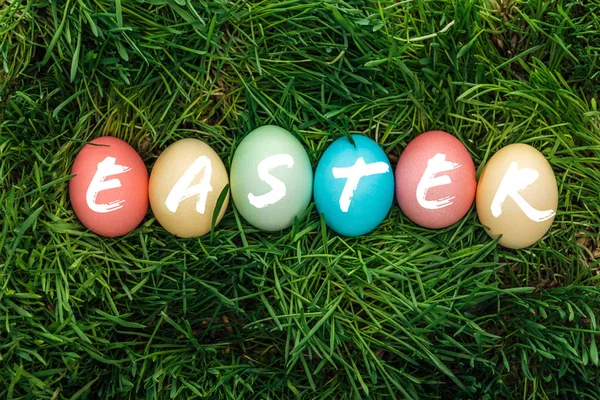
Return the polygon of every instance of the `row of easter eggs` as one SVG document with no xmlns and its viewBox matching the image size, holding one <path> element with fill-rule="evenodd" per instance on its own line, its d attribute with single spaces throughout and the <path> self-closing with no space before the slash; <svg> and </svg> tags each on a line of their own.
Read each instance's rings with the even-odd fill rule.
<svg viewBox="0 0 600 400">
<path fill-rule="evenodd" d="M 388 158 L 376 142 L 363 135 L 353 135 L 336 140 L 327 148 L 319 162 L 314 175 L 309 158 L 302 144 L 288 131 L 276 126 L 264 126 L 253 131 L 242 140 L 233 157 L 230 174 L 231 185 L 223 162 L 210 146 L 198 139 L 183 139 L 172 144 L 158 157 L 149 178 L 146 167 L 137 152 L 122 140 L 111 137 L 100 137 L 85 145 L 74 161 L 69 189 L 74 211 L 85 226 L 100 235 L 115 237 L 131 232 L 143 219 L 150 205 L 157 220 L 166 230 L 180 237 L 198 237 L 207 233 L 218 224 L 227 209 L 230 192 L 238 212 L 253 226 L 266 231 L 278 231 L 288 227 L 305 212 L 313 196 L 318 211 L 332 230 L 347 236 L 364 235 L 378 226 L 388 214 L 395 196 L 404 214 L 419 226 L 435 229 L 451 226 L 465 216 L 475 200 L 479 218 L 492 238 L 500 237 L 499 243 L 510 248 L 525 248 L 540 239 L 550 227 L 557 211 L 558 191 L 553 171 L 542 154 L 529 145 L 517 144 L 504 147 L 489 160 L 477 184 L 475 167 L 469 152 L 456 137 L 441 131 L 426 132 L 413 139 L 400 156 L 394 175 Z"/>
</svg>

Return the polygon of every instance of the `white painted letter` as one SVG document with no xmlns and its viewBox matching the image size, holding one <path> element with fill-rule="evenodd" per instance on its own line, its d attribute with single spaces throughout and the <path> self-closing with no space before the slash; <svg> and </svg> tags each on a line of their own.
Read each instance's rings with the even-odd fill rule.
<svg viewBox="0 0 600 400">
<path fill-rule="evenodd" d="M 105 204 L 97 204 L 96 201 L 98 193 L 102 191 L 121 187 L 121 184 L 120 180 L 116 178 L 104 181 L 109 176 L 122 174 L 130 171 L 130 167 L 115 164 L 116 159 L 112 157 L 106 157 L 103 161 L 97 164 L 97 170 L 86 192 L 86 201 L 89 208 L 93 211 L 99 213 L 108 213 L 122 208 L 125 200 L 115 200 Z"/>
<path fill-rule="evenodd" d="M 275 168 L 281 166 L 286 166 L 291 169 L 294 165 L 294 159 L 288 154 L 279 154 L 268 157 L 260 162 L 257 168 L 260 179 L 270 185 L 272 189 L 271 191 L 263 195 L 257 196 L 252 193 L 248 193 L 248 199 L 250 203 L 257 208 L 263 208 L 276 203 L 286 196 L 286 185 L 281 181 L 269 174 L 270 171 Z"/>
<path fill-rule="evenodd" d="M 382 161 L 368 164 L 365 163 L 364 159 L 360 156 L 352 167 L 338 168 L 333 168 L 332 171 L 334 178 L 339 179 L 347 179 L 346 183 L 344 187 L 339 201 L 340 207 L 342 212 L 348 212 L 351 200 L 358 185 L 361 178 L 364 177 L 377 174 L 383 174 L 389 172 L 390 168 L 388 164 Z"/>
<path fill-rule="evenodd" d="M 198 195 L 196 210 L 199 214 L 204 214 L 208 193 L 213 190 L 210 184 L 212 173 L 212 167 L 210 159 L 205 156 L 201 156 L 193 162 L 173 187 L 166 200 L 166 205 L 169 210 L 174 213 L 176 212 L 180 203 L 192 196 Z M 204 170 L 204 173 L 200 183 L 190 187 L 196 176 Z"/>
<path fill-rule="evenodd" d="M 422 177 L 417 186 L 416 195 L 418 202 L 423 208 L 432 210 L 444 208 L 451 205 L 455 196 L 442 198 L 437 200 L 426 200 L 426 197 L 428 189 L 439 186 L 451 184 L 451 178 L 447 175 L 443 175 L 435 178 L 435 175 L 442 172 L 453 170 L 459 168 L 461 164 L 446 161 L 446 154 L 437 153 L 435 156 L 428 160 L 428 165 Z"/>
<path fill-rule="evenodd" d="M 494 197 L 491 207 L 492 215 L 497 218 L 502 214 L 502 207 L 507 197 L 511 197 L 526 215 L 527 217 L 536 222 L 541 222 L 552 218 L 555 214 L 554 210 L 541 211 L 534 208 L 521 197 L 518 193 L 536 181 L 539 177 L 539 172 L 531 168 L 522 168 L 521 170 L 516 162 L 512 162 L 502 180 Z"/>
</svg>

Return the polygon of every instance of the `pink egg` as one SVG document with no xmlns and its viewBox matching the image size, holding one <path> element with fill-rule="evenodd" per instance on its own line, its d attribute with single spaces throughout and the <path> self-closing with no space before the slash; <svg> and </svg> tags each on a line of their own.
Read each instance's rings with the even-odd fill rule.
<svg viewBox="0 0 600 400">
<path fill-rule="evenodd" d="M 396 198 L 403 212 L 411 220 L 422 227 L 437 229 L 449 226 L 457 222 L 464 217 L 473 203 L 476 192 L 476 173 L 473 161 L 467 149 L 457 138 L 443 131 L 429 131 L 418 136 L 410 142 L 401 155 L 395 171 L 396 189 Z"/>
<path fill-rule="evenodd" d="M 73 165 L 72 172 L 75 176 L 69 181 L 69 192 L 72 205 L 76 215 L 87 228 L 100 235 L 110 237 L 121 236 L 135 229 L 143 219 L 147 212 L 149 204 L 148 191 L 148 173 L 144 162 L 135 150 L 127 143 L 117 138 L 104 136 L 95 139 L 83 147 L 76 157 Z"/>
</svg>

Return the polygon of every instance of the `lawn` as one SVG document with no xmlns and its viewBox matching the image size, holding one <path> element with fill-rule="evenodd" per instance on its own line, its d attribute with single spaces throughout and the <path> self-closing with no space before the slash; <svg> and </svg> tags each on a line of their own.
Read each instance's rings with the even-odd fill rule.
<svg viewBox="0 0 600 400">
<path fill-rule="evenodd" d="M 364 399 L 368 398 L 459 399 L 600 399 L 600 312 L 600 4 L 600 0 L 445 0 L 441 1 L 275 0 L 3 0 L 0 7 L 0 399 L 192 399 Z M 393 164 L 411 139 L 426 130 L 441 129 L 456 135 L 470 151 L 479 174 L 488 159 L 510 143 L 530 143 L 548 158 L 558 182 L 559 208 L 550 232 L 534 245 L 521 250 L 505 249 L 488 237 L 473 206 L 465 218 L 446 230 L 419 228 L 403 215 L 397 204 L 376 231 L 358 238 L 343 237 L 325 227 L 313 204 L 292 228 L 276 233 L 261 232 L 244 221 L 231 204 L 218 228 L 202 238 L 180 239 L 166 232 L 149 212 L 137 230 L 116 239 L 103 238 L 83 228 L 69 202 L 68 183 L 73 160 L 86 141 L 105 135 L 120 137 L 138 150 L 149 169 L 166 146 L 182 138 L 199 138 L 213 146 L 229 169 L 237 144 L 254 128 L 271 123 L 290 130 L 304 144 L 314 168 L 330 142 L 349 133 L 368 135 L 379 143 Z"/>
</svg>

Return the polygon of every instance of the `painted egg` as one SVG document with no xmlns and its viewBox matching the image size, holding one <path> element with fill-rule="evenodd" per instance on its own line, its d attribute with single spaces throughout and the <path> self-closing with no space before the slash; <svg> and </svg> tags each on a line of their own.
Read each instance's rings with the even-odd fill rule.
<svg viewBox="0 0 600 400">
<path fill-rule="evenodd" d="M 117 138 L 111 137 L 99 137 L 84 146 L 75 159 L 71 173 L 77 175 L 69 181 L 69 192 L 72 205 L 76 215 L 87 228 L 100 235 L 110 237 L 120 236 L 129 233 L 139 225 L 148 211 L 148 173 L 144 162 L 135 150 L 127 143 Z"/>
<path fill-rule="evenodd" d="M 198 237 L 211 231 L 214 213 L 219 212 L 214 225 L 219 223 L 226 211 L 229 200 L 229 191 L 217 212 L 216 208 L 219 204 L 219 197 L 229 182 L 227 172 L 222 161 L 216 152 L 209 145 L 199 140 L 190 138 L 177 141 L 172 144 L 160 154 L 151 172 L 149 186 L 150 205 L 157 220 L 166 230 L 173 234 L 183 238 Z"/>
<path fill-rule="evenodd" d="M 233 200 L 240 214 L 253 226 L 266 231 L 277 231 L 290 227 L 296 216 L 300 217 L 306 211 L 312 196 L 313 173 L 309 158 L 301 143 L 289 132 L 277 126 L 263 126 L 253 131 L 242 140 L 233 157 L 231 168 L 231 191 Z"/>
<path fill-rule="evenodd" d="M 396 197 L 402 211 L 411 220 L 422 227 L 437 229 L 452 225 L 464 217 L 474 202 L 476 191 L 476 170 L 472 159 L 467 149 L 457 138 L 443 131 L 429 131 L 418 136 L 410 142 L 401 155 L 395 171 Z"/>
<path fill-rule="evenodd" d="M 376 142 L 365 136 L 359 135 L 352 135 L 353 143 L 346 137 L 341 138 L 332 143 L 326 150 L 320 160 L 315 173 L 314 190 L 314 197 L 317 209 L 323 215 L 328 226 L 340 234 L 348 236 L 360 236 L 373 230 L 384 220 L 392 205 L 394 193 L 394 179 L 391 166 L 386 155 Z"/>
<path fill-rule="evenodd" d="M 557 212 L 558 200 L 558 191 L 555 176 L 550 165 L 543 155 L 537 149 L 525 144 L 513 144 L 503 148 L 491 157 L 481 174 L 478 184 L 476 202 L 477 213 L 481 223 L 492 238 L 496 238 L 500 236 L 499 243 L 506 247 L 515 249 L 527 247 L 533 244 L 544 236 L 551 226 Z"/>
</svg>

